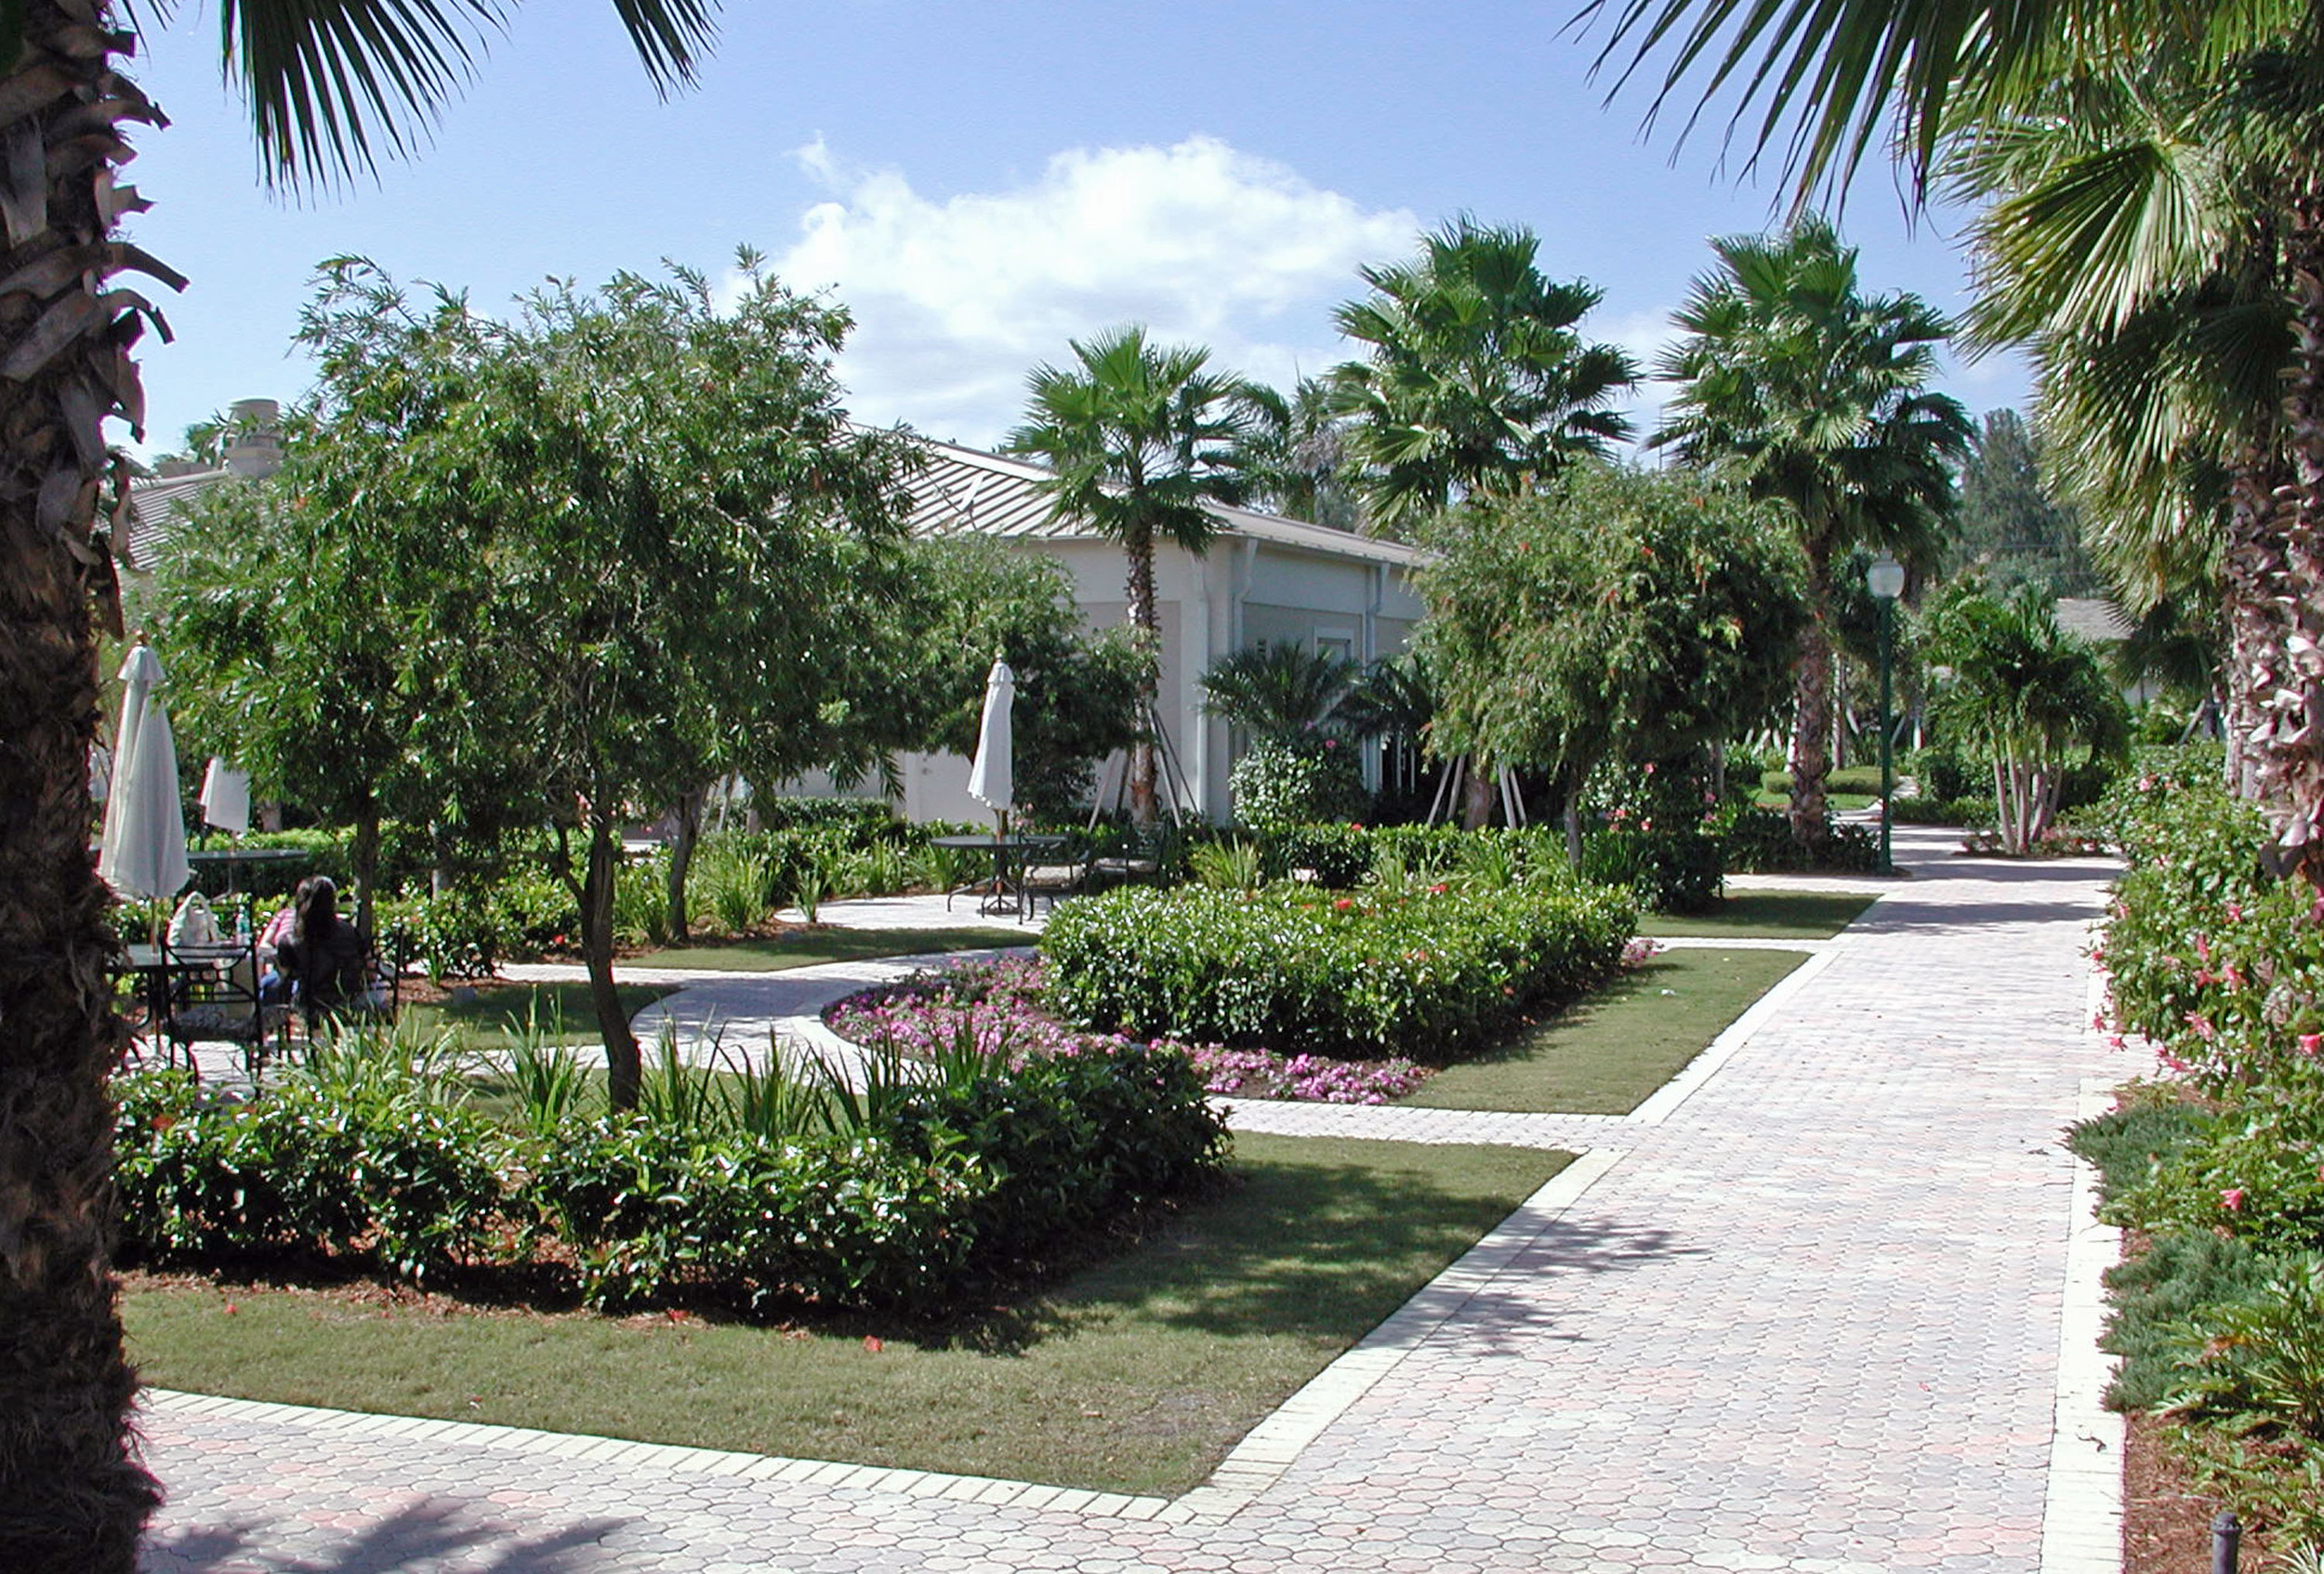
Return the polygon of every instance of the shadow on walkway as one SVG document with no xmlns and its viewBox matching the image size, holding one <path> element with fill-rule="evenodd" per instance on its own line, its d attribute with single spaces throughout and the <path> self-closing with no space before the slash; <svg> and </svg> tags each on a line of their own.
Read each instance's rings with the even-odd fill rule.
<svg viewBox="0 0 2324 1574">
<path fill-rule="evenodd" d="M 165 1532 L 148 1539 L 140 1566 L 146 1574 L 392 1574 L 452 1565 L 477 1574 L 572 1574 L 587 1567 L 583 1555 L 597 1551 L 602 1539 L 625 1527 L 613 1519 L 585 1520 L 536 1537 L 515 1536 L 505 1524 L 469 1522 L 462 1504 L 439 1502 L 411 1504 L 349 1536 L 345 1545 L 319 1556 L 267 1551 L 264 1542 L 280 1538 L 281 1528 L 263 1519 L 250 1518 Z M 495 1543 L 482 1562 L 474 1554 L 487 1543 Z"/>
</svg>

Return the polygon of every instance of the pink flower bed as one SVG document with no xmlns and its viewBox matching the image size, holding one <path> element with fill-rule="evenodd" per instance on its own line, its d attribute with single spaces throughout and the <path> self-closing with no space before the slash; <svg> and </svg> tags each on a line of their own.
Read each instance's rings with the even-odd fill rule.
<svg viewBox="0 0 2324 1574">
<path fill-rule="evenodd" d="M 1036 958 L 1010 958 L 917 974 L 899 984 L 864 991 L 837 1001 L 824 1013 L 826 1025 L 854 1042 L 923 1059 L 971 1045 L 983 1055 L 1014 1061 L 1036 1055 L 1071 1055 L 1115 1041 L 1112 1037 L 1073 1029 L 1042 1009 L 1040 963 Z M 1427 1073 L 1407 1060 L 1352 1061 L 1155 1040 L 1186 1055 L 1212 1093 L 1308 1102 L 1380 1104 L 1410 1092 Z"/>
</svg>

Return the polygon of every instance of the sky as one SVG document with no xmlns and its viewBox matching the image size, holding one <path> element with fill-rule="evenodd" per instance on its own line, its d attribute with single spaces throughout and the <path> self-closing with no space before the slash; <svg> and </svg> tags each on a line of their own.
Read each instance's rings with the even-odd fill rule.
<svg viewBox="0 0 2324 1574">
<path fill-rule="evenodd" d="M 698 89 L 659 101 L 604 0 L 561 0 L 520 10 L 417 155 L 333 192 L 285 197 L 265 190 L 243 110 L 220 79 L 215 1 L 182 7 L 131 71 L 173 123 L 141 134 L 128 178 L 154 206 L 126 226 L 138 243 L 192 279 L 184 295 L 162 302 L 177 342 L 145 341 L 149 455 L 177 447 L 183 427 L 243 397 L 299 398 L 312 378 L 292 338 L 318 261 L 363 255 L 402 281 L 453 285 L 495 312 L 550 275 L 591 284 L 671 260 L 720 275 L 746 244 L 794 288 L 833 291 L 858 324 L 838 368 L 858 417 L 989 447 L 1017 420 L 1029 369 L 1070 358 L 1069 339 L 1137 320 L 1161 339 L 1208 344 L 1218 365 L 1286 387 L 1350 355 L 1330 324 L 1333 306 L 1362 293 L 1358 267 L 1409 256 L 1420 232 L 1459 213 L 1538 231 L 1543 271 L 1604 290 L 1584 331 L 1651 361 L 1692 278 L 1710 265 L 1706 237 L 1770 228 L 1782 190 L 1739 179 L 1714 130 L 1680 145 L 1668 125 L 1642 130 L 1647 99 L 1590 79 L 1595 41 L 1565 33 L 1566 3 L 1184 0 L 1169 7 L 1049 0 L 971 5 L 946 0 L 731 0 Z M 1860 181 L 1841 218 L 1868 291 L 1911 290 L 1948 311 L 1968 299 L 1951 215 L 1910 222 L 1884 169 Z M 1948 367 L 1944 384 L 1974 412 L 2026 400 L 2027 371 L 2014 357 Z M 1633 406 L 1649 422 L 1660 393 L 1648 387 Z"/>
</svg>

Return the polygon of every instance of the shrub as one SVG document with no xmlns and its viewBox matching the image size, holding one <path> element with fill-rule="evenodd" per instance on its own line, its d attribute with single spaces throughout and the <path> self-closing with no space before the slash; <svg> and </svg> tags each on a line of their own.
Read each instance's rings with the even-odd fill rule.
<svg viewBox="0 0 2324 1574">
<path fill-rule="evenodd" d="M 1644 906 L 1669 913 L 1703 913 L 1718 907 L 1723 888 L 1723 852 L 1719 839 L 1691 829 L 1671 831 L 1608 828 L 1591 832 L 1584 840 L 1581 874 L 1586 881 L 1629 888 Z"/>
<path fill-rule="evenodd" d="M 323 1052 L 246 1104 L 202 1088 L 182 1071 L 134 1073 L 116 1080 L 118 1170 L 126 1245 L 166 1260 L 292 1252 L 372 1260 L 412 1279 L 487 1254 L 502 1210 L 501 1139 L 484 1118 L 452 1099 L 415 1065 L 410 1048 L 387 1047 Z"/>
<path fill-rule="evenodd" d="M 1268 882 L 1294 878 L 1296 871 L 1308 870 L 1316 884 L 1341 891 L 1359 885 L 1373 867 L 1374 845 L 1370 834 L 1359 826 L 1344 824 L 1301 824 L 1271 826 L 1257 836 L 1261 879 Z"/>
<path fill-rule="evenodd" d="M 1794 840 L 1788 817 L 1780 811 L 1750 807 L 1735 814 L 1721 834 L 1722 860 L 1727 872 L 1792 872 L 1811 869 L 1834 872 L 1868 872 L 1881 867 L 1878 834 L 1863 826 L 1829 823 L 1821 856 L 1814 855 Z"/>
<path fill-rule="evenodd" d="M 1635 906 L 1626 893 L 1518 887 L 1479 893 L 1439 883 L 1339 896 L 1279 885 L 1244 895 L 1192 888 L 1169 893 L 1126 889 L 1070 904 L 1054 915 L 1041 943 L 1060 1014 L 1097 1030 L 1353 1058 L 1401 1055 L 1438 1062 L 1486 1041 L 1526 1010 L 1577 994 L 1613 971 L 1635 925 Z"/>
<path fill-rule="evenodd" d="M 1325 736 L 1291 743 L 1262 739 L 1235 763 L 1228 781 L 1237 821 L 1257 830 L 1353 819 L 1364 812 L 1366 800 L 1355 746 L 1340 738 Z"/>
</svg>

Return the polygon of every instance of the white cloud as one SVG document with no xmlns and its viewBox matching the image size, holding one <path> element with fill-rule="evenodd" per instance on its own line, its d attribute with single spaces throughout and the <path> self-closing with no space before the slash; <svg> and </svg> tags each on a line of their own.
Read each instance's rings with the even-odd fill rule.
<svg viewBox="0 0 2324 1574">
<path fill-rule="evenodd" d="M 1359 294 L 1358 264 L 1396 258 L 1411 251 L 1422 223 L 1407 210 L 1370 211 L 1280 165 L 1198 135 L 1172 146 L 1066 151 L 1052 156 L 1037 179 L 1010 189 L 932 200 L 916 192 L 901 170 L 849 171 L 820 138 L 794 156 L 835 194 L 803 214 L 800 238 L 773 266 L 794 287 L 831 287 L 859 324 L 840 364 L 854 412 L 871 421 L 906 420 L 932 435 L 991 443 L 1019 418 L 1027 371 L 1070 356 L 1067 341 L 1129 321 L 1144 322 L 1161 340 L 1209 345 L 1215 364 L 1286 386 L 1344 357 L 1328 315 L 1334 303 Z"/>
</svg>

